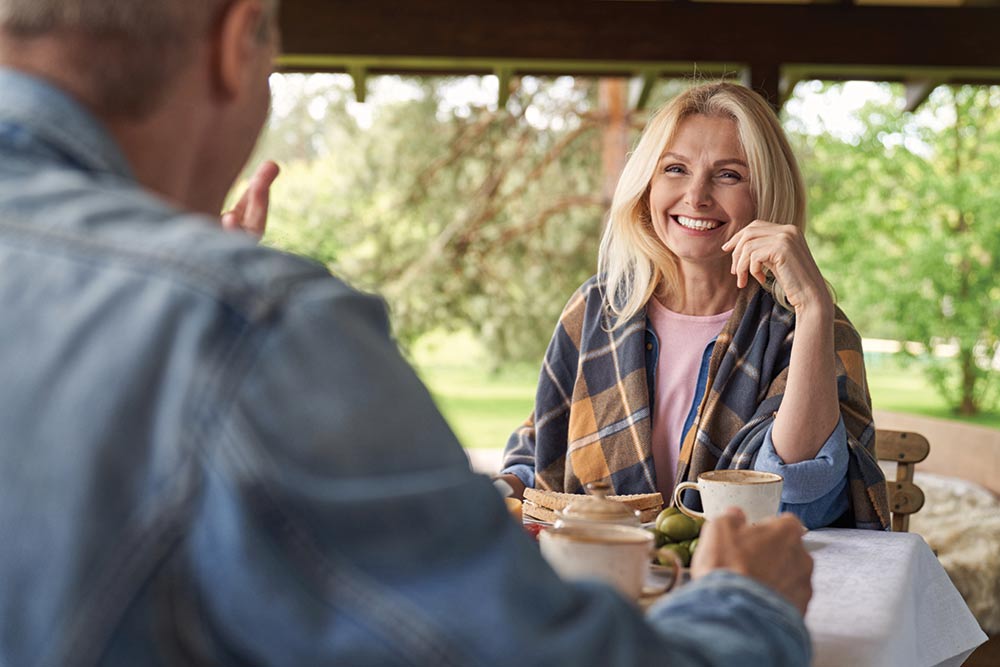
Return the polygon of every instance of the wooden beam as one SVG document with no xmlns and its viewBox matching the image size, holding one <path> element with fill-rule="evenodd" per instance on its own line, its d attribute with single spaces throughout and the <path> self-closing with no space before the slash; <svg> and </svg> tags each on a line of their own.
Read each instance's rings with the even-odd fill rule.
<svg viewBox="0 0 1000 667">
<path fill-rule="evenodd" d="M 783 106 L 786 101 L 793 95 L 795 87 L 802 79 L 797 76 L 793 73 L 782 71 L 779 87 L 779 108 Z"/>
<path fill-rule="evenodd" d="M 534 59 L 431 57 L 327 54 L 302 54 L 284 53 L 277 57 L 277 66 L 283 71 L 311 71 L 346 72 L 353 66 L 363 66 L 370 75 L 386 73 L 409 73 L 415 75 L 479 75 L 496 74 L 497 68 L 505 68 L 518 75 L 546 76 L 561 76 L 570 75 L 594 77 L 630 77 L 641 71 L 655 70 L 661 78 L 698 76 L 703 77 L 730 77 L 741 68 L 741 64 L 713 63 L 670 62 L 554 60 Z"/>
<path fill-rule="evenodd" d="M 946 83 L 940 80 L 928 79 L 922 79 L 918 80 L 909 80 L 905 82 L 905 102 L 904 111 L 909 112 L 914 112 L 929 96 L 937 86 Z"/>
<path fill-rule="evenodd" d="M 355 98 L 358 103 L 364 103 L 366 99 L 367 89 L 367 80 L 368 70 L 362 65 L 353 65 L 347 68 L 352 79 L 354 88 Z"/>
<path fill-rule="evenodd" d="M 659 72 L 655 70 L 644 70 L 641 76 L 641 87 L 638 96 L 634 105 L 635 110 L 640 111 L 646 108 L 653 89 L 659 78 Z"/>
<path fill-rule="evenodd" d="M 497 67 L 494 73 L 498 80 L 498 109 L 501 110 L 505 108 L 509 99 L 510 95 L 512 91 L 511 87 L 513 71 L 507 67 Z"/>
<path fill-rule="evenodd" d="M 1000 18 L 999 6 L 943 7 L 849 6 L 838 3 L 795 5 L 689 2 L 648 2 L 552 0 L 513 0 L 491 3 L 446 0 L 282 0 L 280 17 L 286 55 L 390 56 L 593 61 L 779 63 L 923 67 L 1000 68 L 1000 50 L 995 45 Z M 711 40 L 705 38 L 706 26 L 711 28 Z"/>
<path fill-rule="evenodd" d="M 781 83 L 781 69 L 778 63 L 753 63 L 744 70 L 742 78 L 743 84 L 759 93 L 772 107 L 777 113 L 780 109 L 782 104 Z"/>
</svg>

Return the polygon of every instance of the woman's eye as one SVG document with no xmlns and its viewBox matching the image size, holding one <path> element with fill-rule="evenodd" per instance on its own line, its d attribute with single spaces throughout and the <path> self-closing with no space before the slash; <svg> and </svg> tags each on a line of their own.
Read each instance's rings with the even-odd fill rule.
<svg viewBox="0 0 1000 667">
<path fill-rule="evenodd" d="M 724 179 L 731 180 L 742 180 L 742 176 L 737 172 L 727 170 L 720 173 L 720 177 Z"/>
<path fill-rule="evenodd" d="M 667 165 L 663 170 L 664 173 L 684 173 L 684 168 L 680 165 Z"/>
</svg>

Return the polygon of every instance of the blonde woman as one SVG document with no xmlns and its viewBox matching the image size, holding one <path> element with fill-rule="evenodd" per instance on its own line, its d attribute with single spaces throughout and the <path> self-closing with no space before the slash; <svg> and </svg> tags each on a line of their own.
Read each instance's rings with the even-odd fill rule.
<svg viewBox="0 0 1000 667">
<path fill-rule="evenodd" d="M 715 468 L 754 468 L 784 475 L 783 510 L 795 513 L 808 528 L 835 525 L 886 530 L 889 516 L 883 476 L 873 455 L 874 433 L 859 334 L 839 310 L 805 242 L 805 192 L 795 158 L 773 111 L 758 94 L 732 83 L 710 83 L 691 88 L 653 115 L 619 179 L 599 254 L 599 272 L 573 295 L 563 312 L 543 362 L 533 415 L 510 436 L 501 475 L 520 496 L 526 486 L 579 493 L 588 481 L 609 480 L 617 493 L 661 492 L 668 500 L 676 483 Z"/>
</svg>

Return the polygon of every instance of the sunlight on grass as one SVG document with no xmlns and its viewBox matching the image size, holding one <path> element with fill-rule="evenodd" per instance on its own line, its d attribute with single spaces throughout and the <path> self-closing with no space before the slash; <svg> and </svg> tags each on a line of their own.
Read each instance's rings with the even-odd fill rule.
<svg viewBox="0 0 1000 667">
<path fill-rule="evenodd" d="M 508 367 L 496 372 L 490 372 L 488 361 L 474 338 L 466 334 L 446 335 L 436 334 L 420 341 L 413 353 L 418 372 L 431 390 L 439 407 L 464 445 L 471 448 L 497 448 L 505 445 L 510 435 L 528 416 L 532 410 L 539 367 L 524 365 Z M 868 359 L 868 376 L 874 407 L 883 410 L 917 414 L 946 419 L 958 419 L 938 396 L 927 382 L 916 364 L 901 364 L 886 358 L 873 357 Z M 962 422 L 1000 429 L 1000 414 L 993 412 L 970 418 L 960 418 Z"/>
<path fill-rule="evenodd" d="M 876 358 L 867 360 L 867 370 L 873 403 L 876 409 L 915 414 L 944 419 L 949 419 L 986 427 L 1000 429 L 1000 412 L 988 412 L 972 417 L 960 417 L 954 413 L 937 394 L 935 390 L 926 379 L 917 363 L 903 364 L 890 359 L 882 360 Z"/>
<path fill-rule="evenodd" d="M 503 447 L 511 434 L 529 415 L 533 407 L 538 368 L 525 365 L 508 367 L 496 372 L 491 372 L 487 358 L 477 341 L 469 334 L 432 334 L 423 338 L 415 347 L 413 354 L 418 372 L 431 390 L 440 409 L 465 447 L 486 448 Z"/>
<path fill-rule="evenodd" d="M 464 445 L 468 447 L 503 447 L 511 434 L 529 415 L 533 406 L 536 373 L 504 371 L 497 376 L 479 368 L 424 367 L 419 371 L 425 382 L 431 389 L 437 404 Z"/>
</svg>

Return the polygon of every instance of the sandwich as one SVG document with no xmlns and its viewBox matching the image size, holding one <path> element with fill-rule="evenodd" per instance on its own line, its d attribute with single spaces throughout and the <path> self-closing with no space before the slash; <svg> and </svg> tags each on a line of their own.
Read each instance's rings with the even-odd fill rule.
<svg viewBox="0 0 1000 667">
<path fill-rule="evenodd" d="M 524 491 L 524 500 L 522 504 L 522 513 L 525 518 L 552 523 L 557 519 L 556 511 L 565 509 L 573 501 L 586 497 L 580 494 L 575 494 L 527 488 Z M 653 521 L 663 507 L 663 499 L 661 493 L 647 493 L 645 494 L 611 495 L 604 496 L 609 500 L 623 503 L 630 508 L 639 512 L 639 518 L 642 523 Z"/>
</svg>

